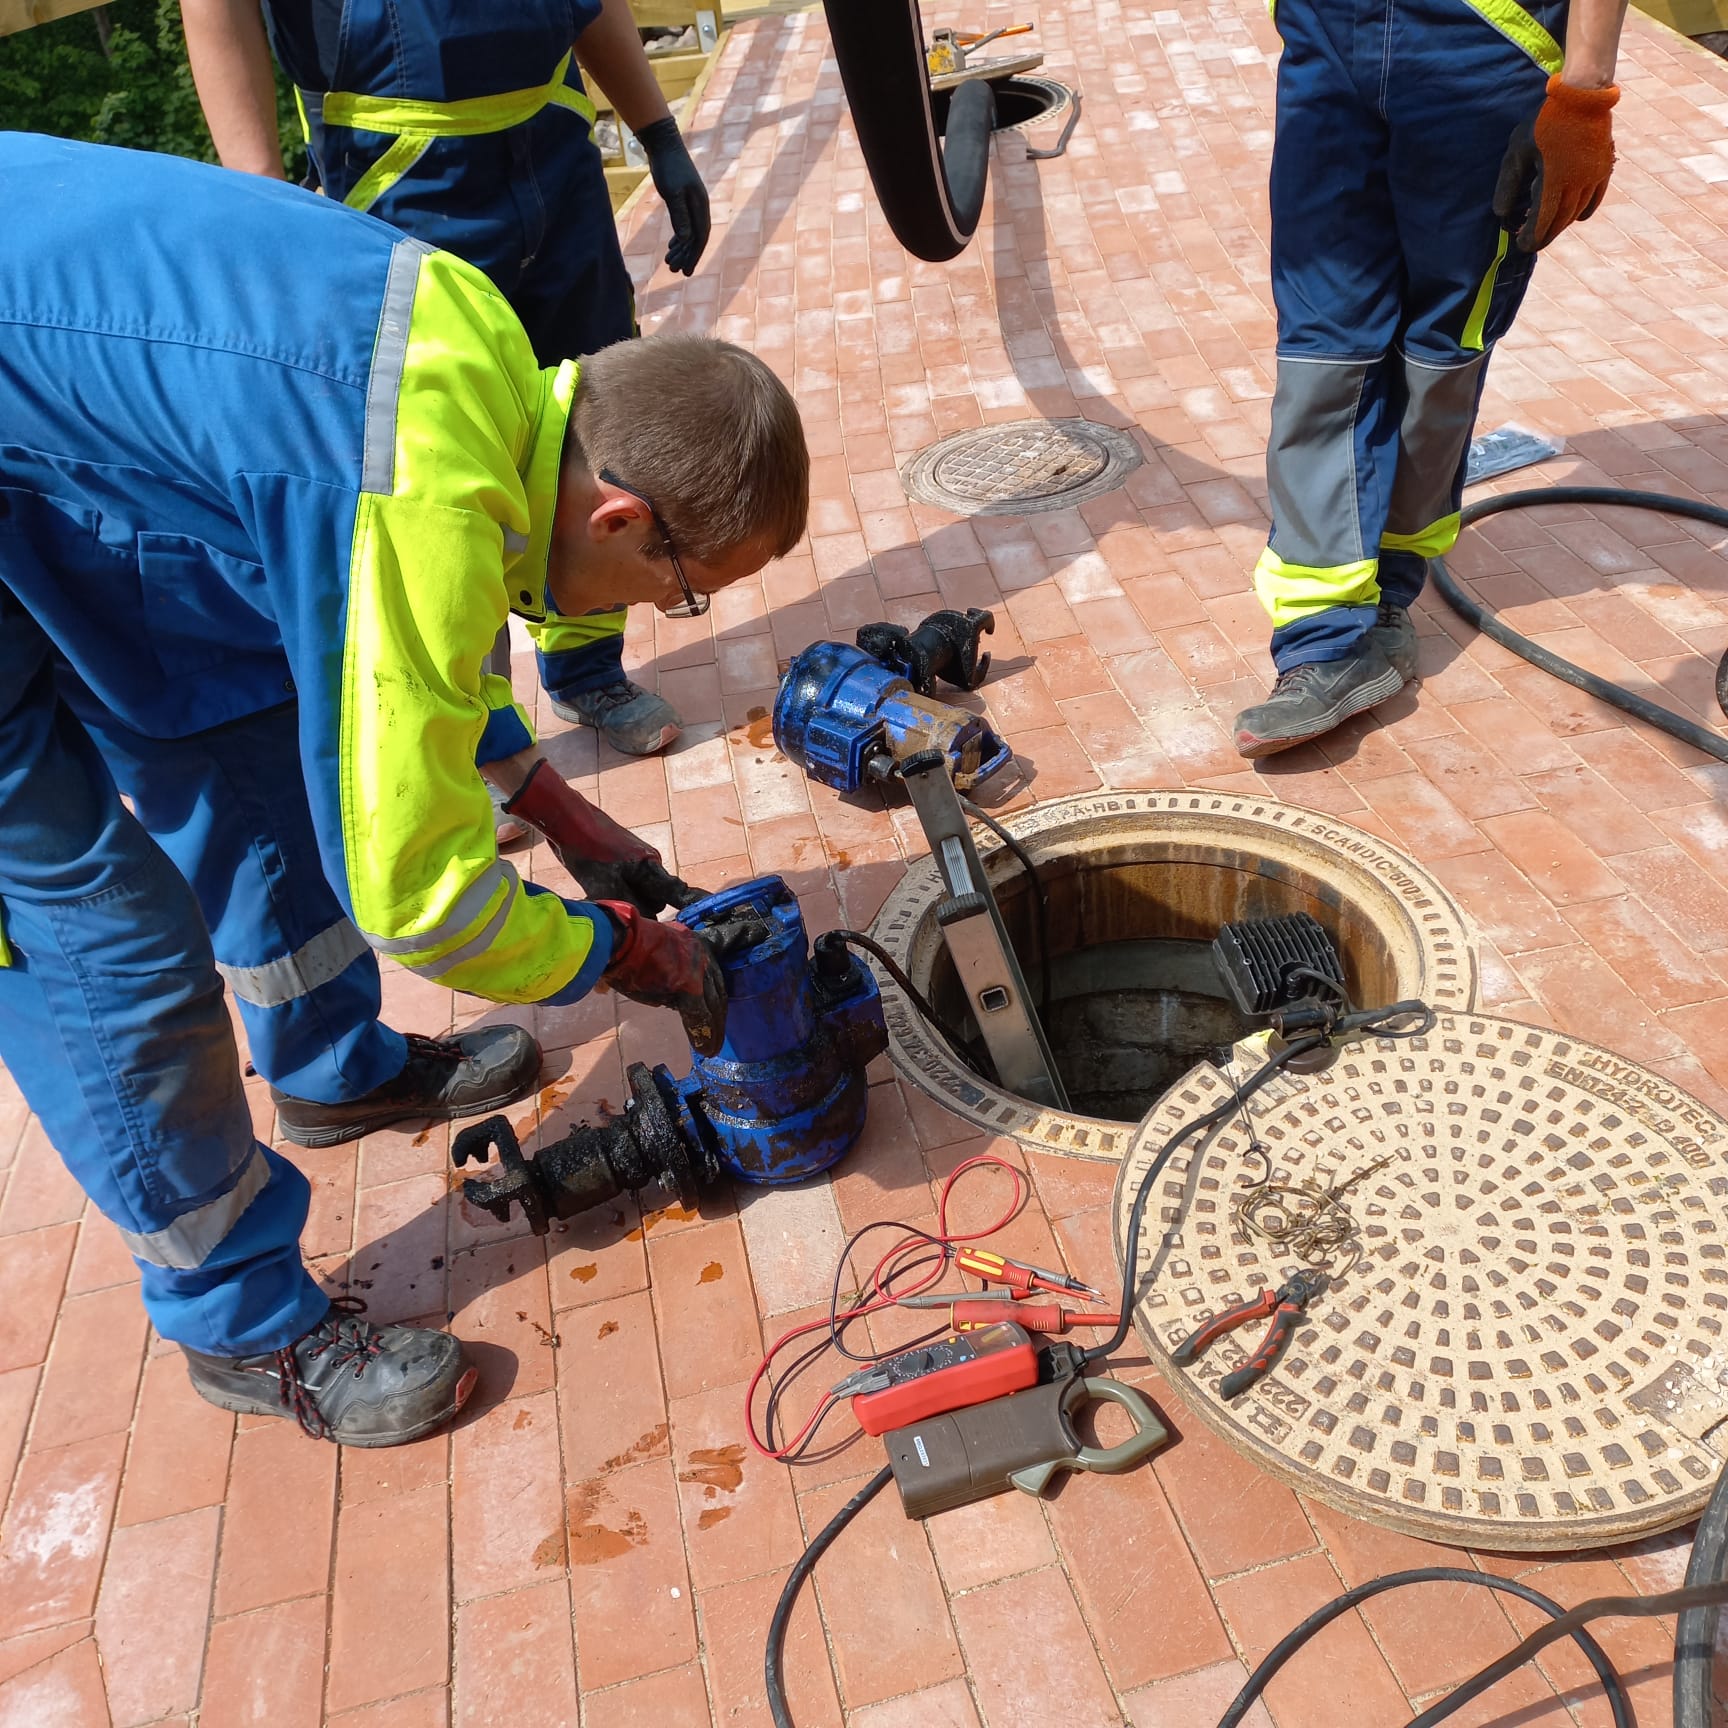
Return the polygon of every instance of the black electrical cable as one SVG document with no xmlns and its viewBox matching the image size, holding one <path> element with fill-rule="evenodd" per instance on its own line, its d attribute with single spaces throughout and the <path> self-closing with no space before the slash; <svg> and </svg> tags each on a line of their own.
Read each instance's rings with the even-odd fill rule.
<svg viewBox="0 0 1728 1728">
<path fill-rule="evenodd" d="M 989 829 L 1019 862 L 1033 892 L 1040 978 L 1040 1018 L 1048 1022 L 1051 992 L 1052 957 L 1049 930 L 1048 896 L 1044 884 L 1024 847 L 1005 826 L 968 799 L 961 797 L 959 801 L 966 812 Z"/>
<path fill-rule="evenodd" d="M 1349 1031 L 1365 1031 L 1377 1036 L 1414 1037 L 1432 1028 L 1435 1014 L 1424 1002 L 1406 1001 L 1384 1008 L 1342 1015 L 1330 1029 L 1295 1037 L 1238 1085 L 1221 1105 L 1184 1125 L 1163 1145 L 1140 1180 L 1131 1207 L 1123 1261 L 1123 1293 L 1117 1325 L 1110 1337 L 1085 1352 L 1083 1361 L 1087 1368 L 1113 1354 L 1126 1340 L 1132 1321 L 1140 1239 L 1144 1216 L 1156 1180 L 1182 1142 L 1195 1134 L 1205 1135 L 1246 1104 L 1247 1100 L 1295 1059 L 1325 1044 L 1330 1036 Z M 1400 1020 L 1413 1022 L 1409 1026 L 1395 1027 Z"/>
<path fill-rule="evenodd" d="M 795 1728 L 788 1706 L 782 1667 L 785 1636 L 799 1590 L 821 1556 L 860 1511 L 892 1480 L 892 1468 L 886 1465 L 845 1504 L 811 1542 L 792 1569 L 779 1596 L 768 1630 L 764 1671 L 766 1695 L 774 1728 Z"/>
<path fill-rule="evenodd" d="M 974 1073 L 978 1072 L 977 1066 L 957 1032 L 948 1026 L 898 963 L 883 947 L 867 934 L 849 929 L 838 929 L 832 933 L 850 946 L 861 948 L 879 962 L 893 981 L 909 999 L 929 1026 L 941 1036 L 964 1066 Z"/>
<path fill-rule="evenodd" d="M 1728 1598 L 1728 1583 L 1721 1582 L 1655 1594 L 1594 1598 L 1575 1607 L 1528 1636 L 1505 1655 L 1484 1668 L 1406 1724 L 1404 1728 L 1435 1728 L 1450 1715 L 1561 1638 L 1575 1635 L 1582 1626 L 1595 1619 L 1659 1617 L 1703 1604 L 1719 1604 Z M 1627 1723 L 1633 1721 L 1628 1709 Z"/>
<path fill-rule="evenodd" d="M 1715 758 L 1728 761 L 1728 737 L 1572 663 L 1517 632 L 1467 592 L 1450 573 L 1440 557 L 1429 561 L 1434 588 L 1453 610 L 1493 640 L 1570 685 L 1649 724 Z M 1588 486 L 1552 486 L 1484 497 L 1463 506 L 1460 523 L 1465 526 L 1497 513 L 1548 504 L 1578 504 L 1650 510 L 1700 521 L 1728 530 L 1728 508 L 1652 492 Z M 1724 655 L 1716 673 L 1719 703 L 1728 682 L 1728 655 Z"/>
<path fill-rule="evenodd" d="M 1293 1655 L 1324 1627 L 1359 1604 L 1383 1592 L 1420 1583 L 1461 1583 L 1497 1590 L 1533 1604 L 1557 1620 L 1568 1613 L 1559 1603 L 1523 1584 L 1491 1575 L 1455 1567 L 1426 1567 L 1377 1577 L 1340 1595 L 1310 1615 L 1284 1636 L 1255 1668 L 1218 1723 L 1217 1728 L 1236 1728 L 1270 1681 Z M 1635 1721 L 1620 1676 L 1596 1640 L 1580 1629 L 1571 1634 L 1595 1671 L 1609 1703 L 1615 1728 L 1635 1728 Z M 1466 1700 L 1455 1691 L 1439 1702 L 1450 1710 Z"/>
<path fill-rule="evenodd" d="M 1712 1728 L 1714 1658 L 1719 1612 L 1713 1607 L 1697 1607 L 1682 1613 L 1677 1628 L 1673 1676 L 1674 1728 Z M 1722 1581 L 1728 1572 L 1728 1469 L 1723 1470 L 1696 1531 L 1685 1581 L 1688 1586 Z"/>
</svg>

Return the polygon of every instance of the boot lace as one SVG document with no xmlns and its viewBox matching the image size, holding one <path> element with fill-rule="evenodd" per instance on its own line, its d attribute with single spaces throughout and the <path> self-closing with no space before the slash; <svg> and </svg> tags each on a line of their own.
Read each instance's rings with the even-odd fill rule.
<svg viewBox="0 0 1728 1728">
<path fill-rule="evenodd" d="M 465 1052 L 457 1041 L 436 1039 L 422 1034 L 408 1033 L 403 1035 L 409 1050 L 402 1077 L 408 1078 L 417 1068 L 423 1070 L 429 1067 L 437 1071 L 441 1079 L 443 1072 L 465 1061 Z"/>
<path fill-rule="evenodd" d="M 1278 674 L 1272 695 L 1301 694 L 1319 673 L 1323 662 L 1307 662 Z"/>
<path fill-rule="evenodd" d="M 331 1312 L 308 1335 L 275 1353 L 281 1403 L 310 1437 L 323 1440 L 331 1435 L 330 1425 L 303 1378 L 299 1351 L 303 1349 L 309 1363 L 329 1354 L 338 1372 L 352 1364 L 356 1380 L 364 1374 L 367 1365 L 381 1353 L 383 1345 L 378 1329 L 362 1319 L 366 1303 L 357 1297 L 336 1297 L 331 1299 Z"/>
<path fill-rule="evenodd" d="M 626 679 L 613 685 L 582 693 L 581 702 L 593 711 L 596 716 L 609 710 L 625 706 L 644 693 Z"/>
</svg>

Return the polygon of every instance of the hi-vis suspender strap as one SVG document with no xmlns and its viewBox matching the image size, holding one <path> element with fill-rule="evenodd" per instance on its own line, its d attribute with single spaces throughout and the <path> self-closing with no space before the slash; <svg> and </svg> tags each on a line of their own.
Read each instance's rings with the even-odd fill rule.
<svg viewBox="0 0 1728 1728">
<path fill-rule="evenodd" d="M 337 92 L 312 97 L 325 124 L 394 137 L 391 145 L 357 182 L 343 202 L 363 212 L 408 172 L 435 139 L 496 133 L 527 122 L 549 105 L 557 104 L 579 114 L 592 129 L 597 111 L 588 96 L 565 83 L 572 55 L 566 54 L 547 83 L 534 88 L 442 103 Z M 297 92 L 303 128 L 309 131 L 305 92 Z"/>
<path fill-rule="evenodd" d="M 1562 70 L 1564 56 L 1562 47 L 1542 23 L 1515 0 L 1466 0 L 1473 10 L 1529 55 L 1541 68 L 1552 76 Z M 1275 21 L 1277 0 L 1266 0 L 1268 13 Z"/>
</svg>

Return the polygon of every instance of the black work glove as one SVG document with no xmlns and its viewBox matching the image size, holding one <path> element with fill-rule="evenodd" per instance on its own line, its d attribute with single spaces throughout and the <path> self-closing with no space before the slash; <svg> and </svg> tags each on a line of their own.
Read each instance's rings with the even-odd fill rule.
<svg viewBox="0 0 1728 1728">
<path fill-rule="evenodd" d="M 706 891 L 692 887 L 667 870 L 657 859 L 629 860 L 597 860 L 572 856 L 554 841 L 553 851 L 589 900 L 626 902 L 651 919 L 669 906 L 679 910 L 706 896 Z"/>
<path fill-rule="evenodd" d="M 636 134 L 647 157 L 653 183 L 670 216 L 674 234 L 664 259 L 671 271 L 691 276 L 707 245 L 711 230 L 709 196 L 673 119 L 668 117 L 653 122 Z"/>
</svg>

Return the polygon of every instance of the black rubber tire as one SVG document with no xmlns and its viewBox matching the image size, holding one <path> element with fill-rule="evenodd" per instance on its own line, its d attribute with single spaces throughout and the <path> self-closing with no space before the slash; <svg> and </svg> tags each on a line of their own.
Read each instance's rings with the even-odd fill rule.
<svg viewBox="0 0 1728 1728">
<path fill-rule="evenodd" d="M 896 238 L 907 251 L 926 262 L 945 262 L 962 252 L 975 231 L 982 210 L 995 108 L 994 93 L 982 79 L 959 86 L 949 106 L 945 147 L 935 125 L 918 0 L 824 0 L 835 56 L 862 152 L 879 204 Z"/>
<path fill-rule="evenodd" d="M 1673 1728 L 1712 1728 L 1718 1718 L 1713 1703 L 1714 1661 L 1719 1608 L 1703 1607 L 1685 1610 L 1678 1618 L 1673 1673 Z M 1728 1570 L 1728 1470 L 1723 1471 L 1697 1528 L 1685 1581 L 1689 1585 L 1719 1582 Z"/>
</svg>

